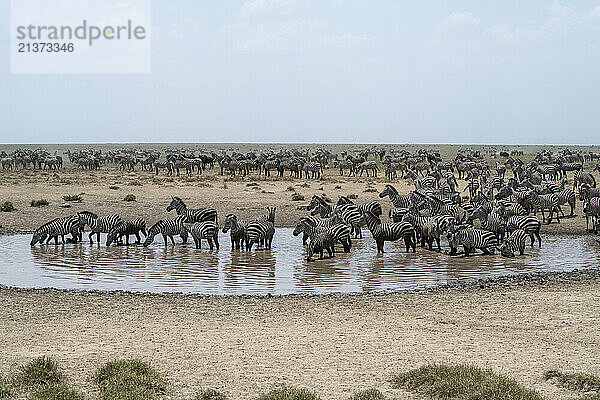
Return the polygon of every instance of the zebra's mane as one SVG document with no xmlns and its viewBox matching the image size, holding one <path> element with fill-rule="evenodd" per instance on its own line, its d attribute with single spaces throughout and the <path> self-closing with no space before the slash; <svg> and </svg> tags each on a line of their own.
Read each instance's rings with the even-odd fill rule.
<svg viewBox="0 0 600 400">
<path fill-rule="evenodd" d="M 56 218 L 44 224 L 37 228 L 35 232 L 38 232 L 49 226 L 61 218 L 59 217 L 60 218 Z"/>
</svg>

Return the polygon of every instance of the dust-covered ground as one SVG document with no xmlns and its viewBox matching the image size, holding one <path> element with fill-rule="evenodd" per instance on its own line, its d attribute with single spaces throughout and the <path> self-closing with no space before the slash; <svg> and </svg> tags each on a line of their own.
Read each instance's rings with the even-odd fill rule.
<svg viewBox="0 0 600 400">
<path fill-rule="evenodd" d="M 385 179 L 382 166 L 378 178 L 340 176 L 338 169 L 328 168 L 320 180 L 291 178 L 286 171 L 285 177 L 268 177 L 260 176 L 255 172 L 245 177 L 220 176 L 218 166 L 207 170 L 201 175 L 170 177 L 146 171 L 121 172 L 116 165 L 105 166 L 99 171 L 82 170 L 69 163 L 65 155 L 65 166 L 61 171 L 0 170 L 0 202 L 11 201 L 18 211 L 0 213 L 0 224 L 4 232 L 31 232 L 44 223 L 56 217 L 70 215 L 78 211 L 88 210 L 100 215 L 119 213 L 123 218 L 144 217 L 148 225 L 170 215 L 165 211 L 173 194 L 183 198 L 189 208 L 212 207 L 218 210 L 220 224 L 227 213 L 235 213 L 241 218 L 252 219 L 265 213 L 265 206 L 277 206 L 276 226 L 293 226 L 307 211 L 302 208 L 314 194 L 324 195 L 336 202 L 338 195 L 356 194 L 356 203 L 379 199 L 378 194 L 388 182 L 404 194 L 414 189 L 411 181 L 400 178 L 392 182 Z M 535 146 L 516 146 L 504 147 L 484 146 L 418 145 L 395 146 L 413 151 L 422 147 L 440 150 L 443 160 L 452 160 L 459 148 L 471 148 L 484 151 L 503 148 L 519 148 L 525 151 L 523 160 L 528 162 L 541 147 Z M 561 233 L 585 233 L 585 219 L 581 210 L 582 204 L 578 200 L 575 218 L 566 218 L 557 223 L 543 227 L 543 231 Z M 279 149 L 280 145 L 204 145 L 204 149 L 217 151 L 224 150 L 248 151 L 268 148 Z M 366 145 L 297 145 L 296 147 L 328 148 L 335 152 L 367 147 Z M 60 208 L 65 203 L 61 196 L 82 194 L 82 203 L 69 203 L 70 208 Z M 71 145 L 48 145 L 41 148 L 55 150 L 60 154 L 64 151 L 82 147 Z M 30 207 L 30 201 L 40 199 L 48 200 L 50 204 L 44 207 Z M 384 219 L 392 205 L 389 198 L 381 199 L 384 210 Z M 164 150 L 166 145 L 145 144 L 139 146 Z M 136 196 L 136 202 L 124 202 L 124 197 L 130 193 Z M 115 145 L 96 145 L 92 147 L 106 150 L 119 147 Z M 292 196 L 296 193 L 304 196 L 305 200 L 292 201 Z M 597 150 L 590 147 L 582 148 L 570 146 L 575 150 Z M 172 147 L 193 148 L 193 145 L 173 145 Z M 585 169 L 590 170 L 596 165 L 589 162 Z M 494 169 L 496 160 L 489 159 L 490 165 Z M 7 146 L 1 150 L 11 151 L 13 147 Z M 466 183 L 461 181 L 461 191 Z M 568 215 L 568 205 L 564 209 Z M 387 148 L 392 146 L 380 145 Z"/>
<path fill-rule="evenodd" d="M 203 386 L 217 388 L 233 399 L 251 399 L 277 385 L 286 384 L 309 388 L 321 394 L 324 399 L 343 400 L 359 389 L 375 387 L 399 400 L 417 397 L 390 387 L 391 374 L 429 363 L 474 363 L 507 375 L 553 399 L 572 399 L 573 395 L 543 380 L 543 372 L 551 368 L 600 374 L 600 279 L 597 270 L 583 272 L 542 274 L 532 278 L 503 278 L 495 282 L 409 293 L 267 297 L 212 297 L 192 295 L 159 295 L 0 288 L 0 369 L 5 373 L 36 356 L 51 355 L 57 358 L 77 388 L 94 395 L 90 375 L 100 364 L 113 359 L 138 358 L 150 362 L 170 380 L 170 399 L 186 399 Z"/>
</svg>

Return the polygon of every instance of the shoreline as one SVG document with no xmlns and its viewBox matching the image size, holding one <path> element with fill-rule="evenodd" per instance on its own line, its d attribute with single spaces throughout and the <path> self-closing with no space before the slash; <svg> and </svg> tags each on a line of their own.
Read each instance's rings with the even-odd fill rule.
<svg viewBox="0 0 600 400">
<path fill-rule="evenodd" d="M 289 385 L 307 388 L 330 400 L 346 400 L 355 391 L 375 387 L 391 398 L 420 398 L 390 386 L 389 378 L 392 374 L 430 363 L 471 363 L 507 375 L 553 399 L 568 400 L 573 395 L 543 380 L 543 372 L 552 368 L 598 374 L 599 339 L 600 269 L 592 268 L 566 273 L 536 273 L 517 278 L 512 276 L 469 282 L 429 290 L 388 293 L 267 296 L 224 296 L 204 295 L 0 288 L 0 313 L 5 329 L 0 331 L 0 372 L 5 373 L 40 355 L 55 357 L 71 380 L 72 386 L 92 397 L 95 393 L 89 382 L 90 373 L 106 361 L 125 358 L 135 358 L 152 363 L 171 383 L 171 392 L 166 399 L 188 399 L 200 388 L 212 387 L 232 398 L 254 398 L 276 386 Z"/>
<path fill-rule="evenodd" d="M 430 294 L 453 291 L 463 292 L 474 291 L 481 289 L 508 288 L 529 286 L 533 287 L 551 284 L 566 284 L 571 282 L 590 281 L 600 281 L 600 267 L 590 267 L 581 269 L 574 269 L 570 271 L 548 271 L 530 272 L 473 279 L 461 279 L 448 283 L 414 289 L 359 292 L 302 293 L 276 294 L 212 294 L 177 292 L 162 292 L 88 289 L 63 289 L 50 287 L 34 288 L 25 288 L 6 285 L 0 283 L 0 291 L 29 292 L 76 294 L 127 296 L 178 298 L 217 299 L 283 299 L 290 298 L 307 299 L 332 297 L 336 298 L 349 297 L 382 297 L 402 294 L 411 295 Z"/>
</svg>

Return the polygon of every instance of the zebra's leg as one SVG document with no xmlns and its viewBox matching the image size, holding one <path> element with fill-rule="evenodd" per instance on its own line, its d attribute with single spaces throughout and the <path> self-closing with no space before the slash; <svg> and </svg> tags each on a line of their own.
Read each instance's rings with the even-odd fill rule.
<svg viewBox="0 0 600 400">
<path fill-rule="evenodd" d="M 165 247 L 168 246 L 168 242 L 167 235 L 163 233 L 162 235 L 164 240 L 164 243 Z"/>
<path fill-rule="evenodd" d="M 92 240 L 94 233 L 92 230 L 89 235 L 89 238 L 90 244 L 93 244 L 93 238 Z"/>
<path fill-rule="evenodd" d="M 213 239 L 215 244 L 216 250 L 220 250 L 219 249 L 218 232 L 218 230 L 215 234 Z"/>
<path fill-rule="evenodd" d="M 54 236 L 55 244 L 56 245 L 58 245 L 58 235 L 56 235 Z"/>
<path fill-rule="evenodd" d="M 100 244 L 100 232 L 97 232 L 96 236 L 97 234 L 97 243 Z"/>
<path fill-rule="evenodd" d="M 140 244 L 141 240 L 139 232 L 137 232 L 135 233 L 136 239 L 136 244 Z"/>
<path fill-rule="evenodd" d="M 127 234 L 126 233 L 125 238 L 126 246 L 129 246 L 129 236 L 131 235 Z M 139 243 L 139 235 L 138 238 L 137 243 Z M 136 235 L 137 237 L 137 232 Z"/>
<path fill-rule="evenodd" d="M 210 237 L 206 238 L 206 239 L 209 244 L 209 247 L 210 251 L 213 251 L 213 241 L 211 237 Z"/>
<path fill-rule="evenodd" d="M 65 240 L 64 235 L 61 235 L 61 243 L 64 244 L 65 244 Z"/>
</svg>

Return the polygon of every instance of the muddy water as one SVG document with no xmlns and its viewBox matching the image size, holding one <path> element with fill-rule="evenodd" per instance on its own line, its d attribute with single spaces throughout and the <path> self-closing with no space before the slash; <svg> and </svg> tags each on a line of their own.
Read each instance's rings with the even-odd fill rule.
<svg viewBox="0 0 600 400">
<path fill-rule="evenodd" d="M 272 251 L 232 251 L 228 235 L 220 235 L 221 250 L 209 252 L 207 243 L 203 241 L 203 249 L 197 250 L 190 244 L 164 247 L 161 238 L 148 248 L 136 245 L 112 247 L 86 243 L 29 247 L 30 235 L 0 236 L 0 284 L 19 287 L 41 287 L 162 292 L 180 292 L 214 294 L 268 294 L 355 292 L 415 289 L 460 280 L 534 271 L 553 271 L 598 266 L 600 255 L 595 238 L 554 235 L 543 236 L 543 248 L 526 248 L 526 256 L 507 259 L 498 255 L 490 256 L 452 257 L 418 248 L 416 253 L 405 253 L 402 244 L 386 243 L 385 255 L 377 255 L 375 244 L 366 230 L 362 240 L 355 240 L 351 254 L 337 253 L 335 258 L 306 263 L 300 237 L 292 236 L 292 228 L 277 229 Z"/>
</svg>

